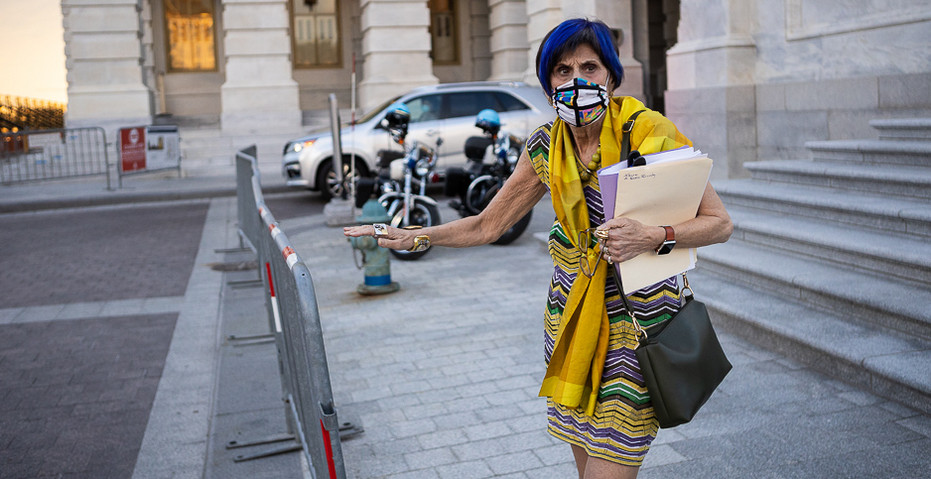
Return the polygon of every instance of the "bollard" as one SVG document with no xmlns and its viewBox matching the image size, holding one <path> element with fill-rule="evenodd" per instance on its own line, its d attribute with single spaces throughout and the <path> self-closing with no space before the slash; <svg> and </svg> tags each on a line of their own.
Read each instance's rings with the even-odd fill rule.
<svg viewBox="0 0 931 479">
<path fill-rule="evenodd" d="M 357 287 L 357 293 L 364 295 L 372 295 L 392 293 L 399 290 L 399 284 L 391 281 L 388 249 L 378 246 L 375 237 L 362 237 L 349 239 L 352 249 L 362 251 L 362 265 L 359 269 L 364 269 L 364 282 Z M 355 219 L 360 223 L 386 223 L 390 220 L 384 207 L 376 199 L 370 199 L 363 206 L 361 215 Z"/>
</svg>

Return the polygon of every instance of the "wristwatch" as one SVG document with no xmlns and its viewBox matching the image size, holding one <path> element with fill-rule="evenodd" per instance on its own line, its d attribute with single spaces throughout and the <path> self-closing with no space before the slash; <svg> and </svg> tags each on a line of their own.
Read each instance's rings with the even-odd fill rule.
<svg viewBox="0 0 931 479">
<path fill-rule="evenodd" d="M 414 239 L 414 246 L 407 251 L 411 252 L 420 252 L 425 251 L 430 248 L 430 239 L 428 235 L 417 235 Z"/>
<path fill-rule="evenodd" d="M 663 255 L 667 254 L 672 251 L 676 244 L 675 235 L 674 229 L 670 226 L 666 225 L 661 227 L 665 229 L 665 239 L 661 245 L 655 250 L 658 255 Z"/>
</svg>

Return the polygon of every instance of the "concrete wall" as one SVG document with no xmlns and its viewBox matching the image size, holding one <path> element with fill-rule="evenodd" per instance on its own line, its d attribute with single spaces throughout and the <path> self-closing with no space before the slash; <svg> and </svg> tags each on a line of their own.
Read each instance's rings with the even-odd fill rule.
<svg viewBox="0 0 931 479">
<path fill-rule="evenodd" d="M 809 153 L 804 148 L 805 141 L 865 138 L 878 138 L 877 132 L 867 124 L 872 119 L 891 118 L 931 117 L 931 72 L 882 76 L 865 76 L 817 81 L 776 83 L 756 86 L 758 145 L 757 156 L 762 160 L 807 158 Z"/>
<path fill-rule="evenodd" d="M 714 178 L 747 176 L 744 161 L 807 158 L 804 141 L 876 137 L 867 122 L 874 118 L 930 116 L 931 106 L 931 4 L 917 0 L 886 1 L 858 0 L 839 2 L 829 0 L 682 0 L 679 42 L 668 54 L 669 76 L 666 97 L 667 115 L 703 150 L 716 159 Z"/>
</svg>

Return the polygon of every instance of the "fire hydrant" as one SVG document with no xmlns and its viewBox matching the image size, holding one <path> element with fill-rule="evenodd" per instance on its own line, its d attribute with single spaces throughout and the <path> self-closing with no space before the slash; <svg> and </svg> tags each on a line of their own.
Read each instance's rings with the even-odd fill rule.
<svg viewBox="0 0 931 479">
<path fill-rule="evenodd" d="M 378 246 L 375 238 L 368 236 L 349 238 L 352 249 L 362 251 L 362 265 L 357 267 L 364 270 L 364 282 L 357 287 L 357 293 L 364 295 L 372 295 L 392 293 L 399 290 L 399 284 L 391 281 L 388 249 Z M 361 224 L 384 223 L 390 220 L 384 207 L 376 199 L 370 199 L 363 206 L 361 215 L 355 219 Z"/>
</svg>

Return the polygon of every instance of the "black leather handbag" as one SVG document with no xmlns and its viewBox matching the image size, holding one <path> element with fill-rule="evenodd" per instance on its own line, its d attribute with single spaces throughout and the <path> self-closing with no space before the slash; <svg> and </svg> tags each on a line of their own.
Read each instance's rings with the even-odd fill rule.
<svg viewBox="0 0 931 479">
<path fill-rule="evenodd" d="M 710 397 L 732 368 L 715 334 L 705 305 L 696 299 L 684 273 L 682 293 L 686 300 L 680 310 L 670 319 L 651 328 L 642 328 L 635 318 L 625 295 L 620 294 L 639 334 L 639 345 L 635 351 L 651 399 L 655 414 L 661 428 L 670 428 L 689 422 Z M 624 291 L 616 269 L 611 266 L 620 291 Z"/>
</svg>

